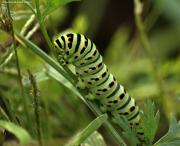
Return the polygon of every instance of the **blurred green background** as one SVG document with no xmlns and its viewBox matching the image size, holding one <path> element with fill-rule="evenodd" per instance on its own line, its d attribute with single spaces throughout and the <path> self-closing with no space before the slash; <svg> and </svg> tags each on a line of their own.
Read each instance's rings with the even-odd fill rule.
<svg viewBox="0 0 180 146">
<path fill-rule="evenodd" d="M 46 18 L 46 24 L 49 36 L 52 37 L 56 34 L 65 30 L 71 29 L 75 32 L 84 34 L 94 41 L 98 49 L 104 57 L 104 61 L 108 66 L 110 70 L 121 84 L 125 86 L 127 90 L 136 100 L 140 106 L 147 99 L 152 99 L 155 103 L 156 107 L 161 111 L 161 117 L 160 126 L 157 134 L 157 138 L 163 135 L 167 129 L 169 117 L 173 114 L 179 119 L 180 115 L 180 29 L 180 0 L 144 0 L 144 6 L 142 16 L 144 23 L 145 30 L 147 33 L 152 49 L 151 51 L 154 58 L 154 62 L 157 66 L 157 70 L 161 81 L 161 89 L 159 89 L 158 82 L 154 75 L 151 62 L 148 53 L 143 47 L 136 28 L 134 16 L 134 6 L 132 0 L 83 0 L 81 1 L 73 2 L 59 8 Z M 29 69 L 35 76 L 40 94 L 40 112 L 42 124 L 42 131 L 44 139 L 51 145 L 63 145 L 71 137 L 86 126 L 95 117 L 85 104 L 75 95 L 68 89 L 61 84 L 56 80 L 47 74 L 47 66 L 39 57 L 26 48 L 18 47 L 18 54 L 21 72 L 22 73 L 24 89 L 24 94 L 23 98 L 19 84 L 14 54 L 11 58 L 12 49 L 10 47 L 12 40 L 11 36 L 6 32 L 8 25 L 4 25 L 1 21 L 0 40 L 0 104 L 1 108 L 6 114 L 10 121 L 22 126 L 30 133 L 33 138 L 36 138 L 37 134 L 34 124 L 35 119 L 34 112 L 34 102 L 31 93 L 31 88 L 29 84 L 27 69 Z M 20 31 L 24 24 L 32 16 L 31 12 L 27 7 L 20 3 L 12 3 L 10 6 L 15 30 Z M 40 30 L 38 27 L 30 39 L 47 53 L 50 54 L 50 50 L 45 42 Z M 102 128 L 100 130 L 108 146 L 109 145 L 115 145 L 112 140 L 108 137 L 108 133 Z M 7 142 L 14 140 L 14 136 L 7 132 L 5 138 Z M 1 7 L 1 18 L 3 21 L 4 5 L 0 1 Z M 34 19 L 28 31 L 29 33 L 37 23 Z M 2 113 L 0 116 L 1 119 L 6 119 Z M 41 1 L 42 9 L 45 1 Z"/>
</svg>

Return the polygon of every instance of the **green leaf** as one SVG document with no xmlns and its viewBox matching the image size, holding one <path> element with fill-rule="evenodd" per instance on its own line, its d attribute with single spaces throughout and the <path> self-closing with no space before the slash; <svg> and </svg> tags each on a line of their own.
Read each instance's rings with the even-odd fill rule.
<svg viewBox="0 0 180 146">
<path fill-rule="evenodd" d="M 73 144 L 75 143 L 70 143 L 65 146 L 73 146 L 71 145 L 76 146 L 106 146 L 106 144 L 103 137 L 102 136 L 98 131 L 94 131 L 84 142 L 79 145 Z M 79 134 L 78 132 L 74 137 L 76 138 Z"/>
<path fill-rule="evenodd" d="M 6 119 L 7 120 L 9 120 L 9 118 L 7 114 L 6 113 L 3 108 L 0 107 L 0 118 L 2 118 L 2 117 Z"/>
<path fill-rule="evenodd" d="M 123 132 L 122 133 L 123 135 L 127 140 L 130 145 L 130 146 L 134 146 L 138 144 L 138 140 L 136 135 L 136 131 L 135 127 L 131 128 L 130 129 L 129 123 L 126 117 L 125 116 L 121 116 L 121 118 L 118 113 L 113 113 L 116 114 L 115 118 L 113 119 L 114 123 L 115 123 L 121 128 Z"/>
<path fill-rule="evenodd" d="M 47 0 L 47 5 L 46 3 L 45 9 L 43 15 L 44 16 L 46 16 L 58 8 L 64 5 L 73 1 L 81 1 L 79 0 Z"/>
<path fill-rule="evenodd" d="M 161 138 L 158 140 L 159 141 L 155 143 L 154 146 L 179 146 L 180 144 L 180 122 L 177 122 L 176 118 L 174 117 L 173 116 L 170 122 L 170 126 L 168 131 L 166 135 L 165 135 Z"/>
<path fill-rule="evenodd" d="M 143 108 L 143 113 L 141 113 L 141 125 L 143 129 L 146 141 L 149 144 L 151 144 L 153 140 L 157 130 L 160 117 L 159 111 L 156 111 L 156 109 L 154 103 L 149 100 L 147 100 L 144 104 L 142 110 Z"/>
<path fill-rule="evenodd" d="M 21 144 L 27 144 L 31 142 L 31 138 L 27 131 L 21 127 L 14 124 L 15 123 L 4 121 L 5 120 L 0 120 L 0 127 L 4 129 L 5 129 L 13 134 L 17 137 Z"/>
<path fill-rule="evenodd" d="M 81 144 L 94 132 L 106 121 L 107 121 L 107 114 L 104 114 L 98 117 L 94 120 L 84 129 L 73 138 L 73 140 L 71 140 L 70 144 L 67 144 L 67 146 L 73 145 L 75 146 L 79 146 Z"/>
<path fill-rule="evenodd" d="M 96 131 L 92 133 L 81 145 L 82 146 L 106 146 L 106 144 L 101 134 Z"/>
<path fill-rule="evenodd" d="M 61 83 L 63 84 L 61 85 L 63 85 L 72 91 L 83 100 L 84 100 L 79 93 L 79 91 L 78 93 L 76 87 L 74 87 L 70 82 L 69 83 L 67 79 L 62 76 L 62 75 L 57 72 L 57 70 L 56 70 L 52 67 L 50 65 L 46 65 L 46 70 L 47 68 L 46 73 L 46 75 L 48 75 L 56 80 Z"/>
</svg>

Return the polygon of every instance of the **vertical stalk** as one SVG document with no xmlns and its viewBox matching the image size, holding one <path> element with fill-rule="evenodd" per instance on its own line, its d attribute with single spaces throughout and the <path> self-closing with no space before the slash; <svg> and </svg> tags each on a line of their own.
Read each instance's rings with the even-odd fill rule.
<svg viewBox="0 0 180 146">
<path fill-rule="evenodd" d="M 22 101 L 23 99 L 25 113 L 27 117 L 27 121 L 30 121 L 29 113 L 27 107 L 28 107 L 27 105 L 27 101 L 24 93 L 24 89 L 22 81 L 22 77 L 20 67 L 18 56 L 17 51 L 17 43 L 15 37 L 14 31 L 13 22 L 10 11 L 9 2 L 10 1 L 6 0 L 7 11 L 10 19 L 11 21 L 11 32 L 10 32 L 12 37 L 13 43 L 13 48 L 15 56 L 16 66 L 18 74 L 19 86 L 20 84 L 21 91 L 21 95 Z"/>
<path fill-rule="evenodd" d="M 159 74 L 158 69 L 158 67 L 155 59 L 154 58 L 153 54 L 152 53 L 152 49 L 150 43 L 146 34 L 145 31 L 142 20 L 141 20 L 142 4 L 139 0 L 134 0 L 134 4 L 135 6 L 134 10 L 135 18 L 136 25 L 139 32 L 140 38 L 143 45 L 148 55 L 149 60 L 150 60 L 153 73 L 153 75 L 160 93 L 159 94 L 160 96 L 158 100 L 158 103 L 162 105 L 163 102 L 160 100 L 163 100 L 165 93 L 162 81 L 162 79 Z"/>
<path fill-rule="evenodd" d="M 34 100 L 34 105 L 35 103 L 34 108 L 35 118 L 36 122 L 37 134 L 39 145 L 39 146 L 43 146 L 42 136 L 41 125 L 40 111 L 39 109 L 40 105 L 39 96 L 39 92 L 38 90 L 36 81 L 34 77 L 28 69 L 29 79 L 30 80 L 32 87 L 32 93 Z"/>
<path fill-rule="evenodd" d="M 110 133 L 116 141 L 120 146 L 128 146 L 126 144 L 119 134 L 114 128 L 111 124 L 110 122 L 106 121 L 104 124 L 104 126 L 108 129 Z M 91 101 L 85 99 L 87 103 L 88 106 L 95 115 L 98 116 L 102 115 L 101 111 L 99 109 L 96 104 L 95 104 Z M 79 94 L 84 95 L 82 93 Z"/>
<path fill-rule="evenodd" d="M 44 20 L 40 11 L 40 9 L 39 0 L 35 0 L 36 11 L 36 15 L 40 26 L 40 28 L 46 41 L 48 45 L 49 49 L 51 49 L 51 51 L 52 51 L 54 56 L 55 56 L 54 49 L 54 47 L 48 35 L 47 30 L 44 24 Z M 70 74 L 73 78 L 74 80 L 75 78 L 71 72 L 68 67 L 64 66 L 64 70 Z"/>
<path fill-rule="evenodd" d="M 40 27 L 41 30 L 46 41 L 48 45 L 49 49 L 53 49 L 54 48 L 50 39 L 48 35 L 47 30 L 45 26 L 43 18 L 40 11 L 39 0 L 35 0 L 36 14 Z"/>
</svg>

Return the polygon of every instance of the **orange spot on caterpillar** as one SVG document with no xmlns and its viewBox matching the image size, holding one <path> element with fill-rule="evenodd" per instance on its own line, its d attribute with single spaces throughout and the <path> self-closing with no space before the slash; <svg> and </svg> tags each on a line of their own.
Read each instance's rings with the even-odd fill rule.
<svg viewBox="0 0 180 146">
<path fill-rule="evenodd" d="M 119 96 L 116 96 L 115 98 L 116 100 L 120 100 Z"/>
</svg>

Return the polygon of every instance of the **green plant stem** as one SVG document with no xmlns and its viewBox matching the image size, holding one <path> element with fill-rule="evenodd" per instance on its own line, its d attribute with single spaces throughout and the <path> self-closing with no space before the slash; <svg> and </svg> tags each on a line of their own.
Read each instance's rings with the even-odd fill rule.
<svg viewBox="0 0 180 146">
<path fill-rule="evenodd" d="M 29 39 L 36 31 L 39 27 L 39 25 L 37 22 L 32 29 L 28 32 L 27 31 L 32 24 L 35 18 L 35 17 L 34 13 L 26 22 L 22 28 L 20 33 L 21 35 L 25 35 L 25 37 L 25 38 Z M 9 48 L 9 49 L 5 56 L 3 56 L 0 60 L 0 68 L 2 68 L 11 60 L 13 55 L 14 55 L 13 49 L 13 45 L 12 44 Z M 17 51 L 19 46 L 19 45 L 17 42 L 16 45 Z M 25 34 L 27 32 L 26 36 Z"/>
<path fill-rule="evenodd" d="M 18 56 L 17 51 L 17 44 L 14 33 L 13 22 L 10 11 L 9 4 L 8 0 L 6 0 L 8 14 L 11 20 L 11 28 L 12 28 L 11 32 L 13 43 L 13 47 L 15 55 L 16 65 L 18 76 L 19 83 L 21 90 L 21 95 L 23 100 L 25 113 L 26 113 L 27 118 L 28 122 L 30 120 L 29 113 L 27 107 L 28 107 L 27 104 L 26 97 L 25 99 L 24 89 L 22 81 L 22 77 L 20 68 Z"/>
<path fill-rule="evenodd" d="M 30 48 L 30 49 L 44 60 L 50 65 L 63 76 L 71 83 L 72 83 L 75 88 L 76 84 L 72 78 L 69 74 L 65 72 L 59 64 L 58 64 L 51 58 L 38 47 L 34 44 L 19 34 L 20 33 L 15 32 L 17 36 L 24 44 L 25 45 Z M 108 121 L 104 123 L 105 127 L 109 130 L 113 137 L 120 146 L 127 146 L 121 137 L 109 121 Z M 99 109 L 95 103 L 84 98 L 83 98 L 88 107 L 92 110 L 95 115 L 98 116 L 102 115 L 101 111 Z M 78 90 L 78 92 L 81 97 L 81 98 L 86 96 L 85 95 L 83 92 L 79 92 Z"/>
<path fill-rule="evenodd" d="M 72 81 L 71 76 L 68 75 L 63 69 L 60 65 L 51 58 L 44 52 L 38 47 L 34 44 L 22 36 L 18 33 L 16 32 L 17 37 L 23 42 L 25 43 L 23 44 L 27 46 L 26 47 L 32 48 L 30 49 L 36 54 L 42 58 L 49 64 L 54 68 L 63 76 L 70 82 L 73 83 L 73 79 Z"/>
<path fill-rule="evenodd" d="M 146 31 L 150 31 L 151 29 L 157 21 L 161 14 L 162 14 L 163 10 L 163 5 L 160 3 L 164 2 L 161 0 L 157 0 L 159 1 L 154 1 L 154 3 L 152 9 L 149 13 L 145 20 L 144 19 L 145 29 Z"/>
<path fill-rule="evenodd" d="M 35 0 L 36 11 L 36 15 L 40 26 L 40 28 L 47 43 L 49 48 L 53 53 L 54 57 L 55 55 L 54 50 L 54 46 L 51 41 L 48 35 L 47 30 L 45 26 L 43 16 L 42 16 L 40 11 L 39 0 Z M 72 76 L 74 75 L 72 74 L 71 73 L 71 72 L 65 65 L 64 68 L 66 71 L 67 72 Z"/>
<path fill-rule="evenodd" d="M 106 128 L 107 129 L 108 129 L 111 134 L 116 141 L 120 146 L 128 146 L 126 144 L 118 133 L 109 121 L 106 121 L 104 124 L 104 125 Z M 96 104 L 91 101 L 85 99 L 88 105 L 88 106 L 93 112 L 96 116 L 98 116 L 102 115 L 102 113 L 99 109 Z"/>
<path fill-rule="evenodd" d="M 33 13 L 28 20 L 26 22 L 21 30 L 20 34 L 23 35 L 25 35 L 26 32 L 30 26 L 33 22 L 35 18 L 35 15 Z"/>
<path fill-rule="evenodd" d="M 32 92 L 35 105 L 34 106 L 34 111 L 36 122 L 37 134 L 38 138 L 39 146 L 43 146 L 42 136 L 41 125 L 41 118 L 40 118 L 41 116 L 39 108 L 40 106 L 39 96 L 37 95 L 39 95 L 39 91 L 38 90 L 36 81 L 34 77 L 30 71 L 28 69 L 29 79 L 30 80 L 32 87 Z"/>
<path fill-rule="evenodd" d="M 134 11 L 135 16 L 135 20 L 137 28 L 138 29 L 141 41 L 149 57 L 149 59 L 151 63 L 153 74 L 155 79 L 160 92 L 160 94 L 159 92 L 161 98 L 158 99 L 158 103 L 160 104 L 164 103 L 160 100 L 164 98 L 164 95 L 165 93 L 163 85 L 162 80 L 159 74 L 157 64 L 152 53 L 152 49 L 147 36 L 144 30 L 143 22 L 142 22 L 141 18 L 142 4 L 138 1 L 140 0 L 134 0 L 135 8 L 135 13 Z"/>
<path fill-rule="evenodd" d="M 35 14 L 35 10 L 34 9 L 30 3 L 29 1 L 25 0 L 23 2 L 23 4 L 29 8 L 32 12 L 34 14 Z"/>
<path fill-rule="evenodd" d="M 3 108 L 0 107 L 0 115 L 6 119 L 8 121 L 10 121 L 10 119 L 6 113 Z M 0 131 L 1 131 L 1 130 L 0 129 Z"/>
<path fill-rule="evenodd" d="M 53 49 L 54 47 L 48 35 L 46 28 L 44 24 L 44 21 L 40 11 L 39 0 L 35 0 L 36 14 L 40 27 L 41 30 L 46 41 L 48 45 L 49 49 Z"/>
<path fill-rule="evenodd" d="M 54 46 L 51 41 L 48 35 L 47 30 L 45 26 L 43 17 L 40 11 L 40 9 L 39 0 L 35 0 L 36 11 L 36 15 L 40 26 L 40 28 L 47 43 L 50 50 L 52 50 L 54 56 L 55 56 L 54 49 L 55 51 Z M 73 75 L 69 69 L 68 67 L 64 66 L 64 70 L 70 74 L 72 77 Z M 73 78 L 75 79 L 74 76 Z"/>
<path fill-rule="evenodd" d="M 2 104 L 3 102 L 5 109 L 6 107 L 6 112 L 9 118 L 9 121 L 13 121 L 14 123 L 18 124 L 18 121 L 17 121 L 14 113 L 11 108 L 12 107 L 10 102 L 5 98 L 6 96 L 1 89 L 0 87 L 0 100 Z M 1 84 L 0 86 L 2 86 Z"/>
</svg>

